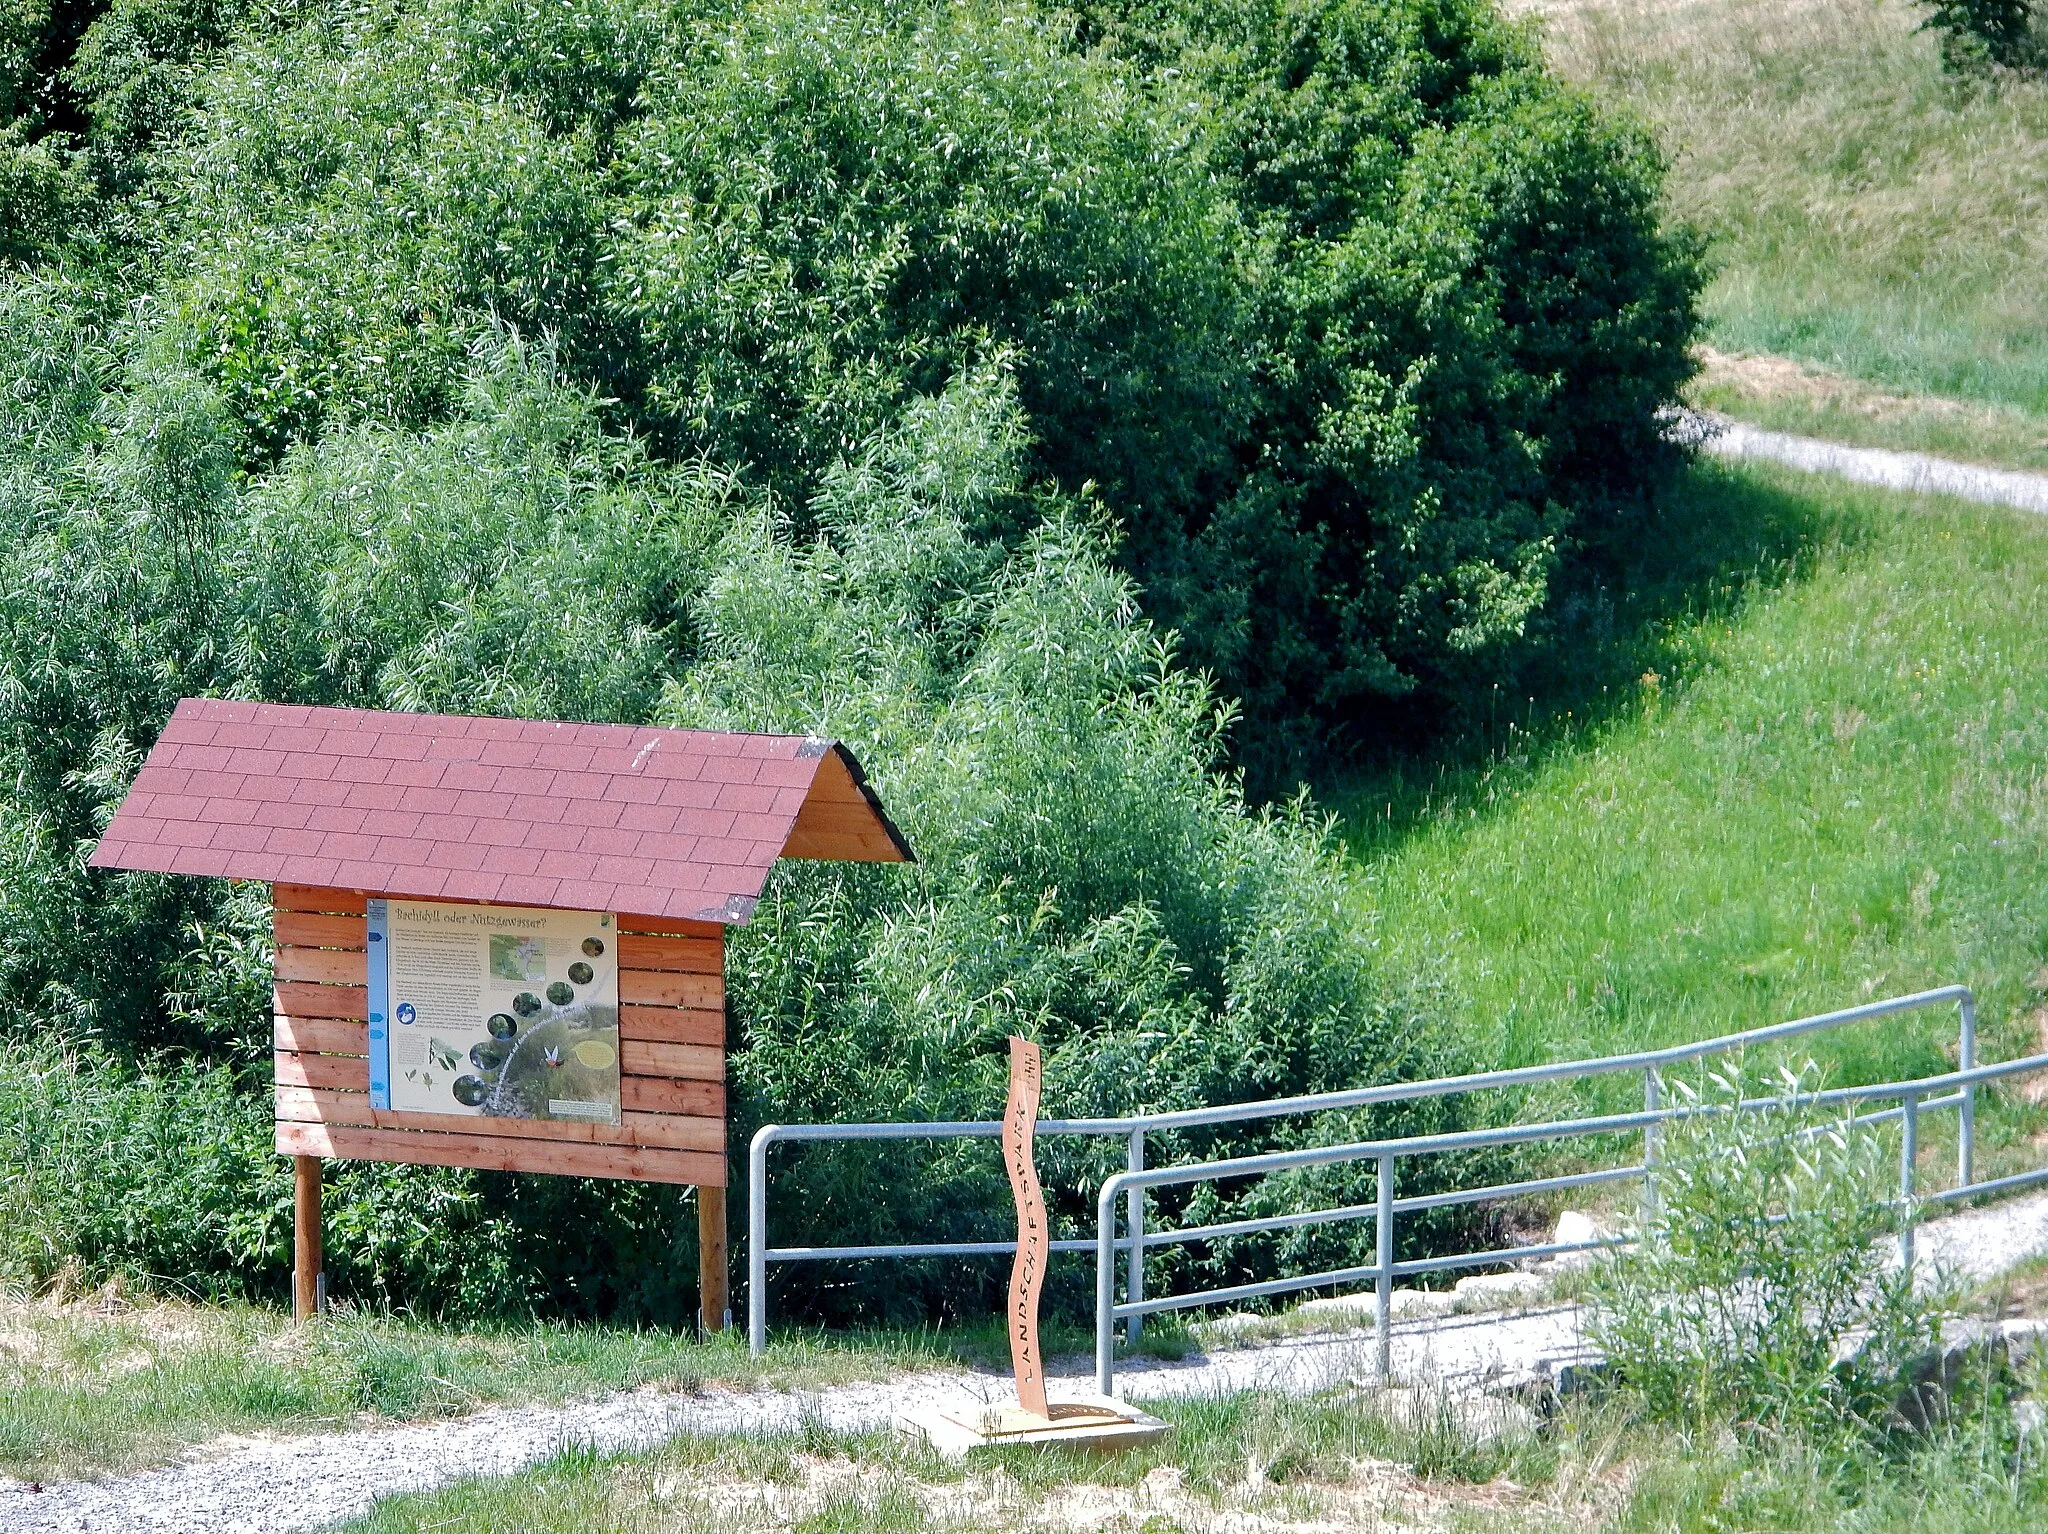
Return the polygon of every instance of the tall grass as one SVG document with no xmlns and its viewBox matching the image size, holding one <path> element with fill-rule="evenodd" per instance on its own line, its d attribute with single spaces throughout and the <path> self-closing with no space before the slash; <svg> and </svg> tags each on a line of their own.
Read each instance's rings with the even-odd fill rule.
<svg viewBox="0 0 2048 1534">
<path fill-rule="evenodd" d="M 1713 342 L 1724 349 L 1786 353 L 1909 392 L 1957 396 L 2048 414 L 2048 232 L 2048 81 L 2015 77 L 1972 84 L 1943 75 L 1935 39 L 1916 30 L 1926 11 L 1906 0 L 1530 0 L 1519 8 L 1543 17 L 1551 59 L 1568 74 L 1631 104 L 1653 124 L 1675 167 L 1669 186 L 1674 211 L 1712 233 L 1720 269 L 1706 300 Z"/>
<path fill-rule="evenodd" d="M 1950 1296 L 1942 1287 L 1918 1285 L 1883 1239 L 1898 1227 L 1890 1198 L 1895 1153 L 1883 1137 L 1803 1100 L 1816 1088 L 1815 1072 L 1781 1071 L 1775 1105 L 1758 1113 L 1738 1108 L 1763 1085 L 1738 1068 L 1716 1073 L 1706 1094 L 1681 1086 L 1675 1101 L 1707 1112 L 1676 1126 L 1656 1178 L 1657 1197 L 1635 1244 L 1593 1273 L 1593 1337 L 1649 1418 L 1688 1426 L 1728 1423 L 1752 1440 L 1794 1432 L 1854 1459 L 1882 1450 L 1901 1426 L 1895 1407 L 1904 1370 L 1939 1342 Z"/>
<path fill-rule="evenodd" d="M 1698 471 L 1725 493 L 1797 494 L 1814 508 L 1809 546 L 1740 588 L 1731 584 L 1692 620 L 1670 626 L 1663 665 L 1645 669 L 1603 723 L 1538 728 L 1483 765 L 1445 770 L 1430 784 L 1367 782 L 1348 799 L 1353 842 L 1368 858 L 1358 902 L 1389 956 L 1448 954 L 1452 986 L 1486 1054 L 1510 1063 L 1668 1044 L 1958 979 L 1978 988 L 1993 1048 L 2025 1043 L 2027 987 L 2048 943 L 2048 554 L 2048 521 L 1871 491 L 1760 469 Z M 1931 1015 L 1821 1037 L 1815 1053 L 1840 1075 L 1864 1077 L 1941 1069 L 1955 1020 Z"/>
</svg>

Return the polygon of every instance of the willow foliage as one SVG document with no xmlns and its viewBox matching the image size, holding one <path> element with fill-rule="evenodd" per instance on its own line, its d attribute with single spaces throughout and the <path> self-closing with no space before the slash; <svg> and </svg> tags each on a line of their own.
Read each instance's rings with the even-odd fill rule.
<svg viewBox="0 0 2048 1534">
<path fill-rule="evenodd" d="M 732 954 L 737 1120 L 989 1111 L 1005 1032 L 1040 1036 L 1058 1110 L 1108 1113 L 1344 1086 L 1453 1064 L 1425 977 L 1388 975 L 1350 915 L 1329 828 L 1286 790 L 1295 768 L 1409 711 L 1447 715 L 1554 635 L 1561 590 L 1627 558 L 1669 451 L 1655 417 L 1685 375 L 1699 265 L 1690 240 L 1659 227 L 1660 164 L 1641 134 L 1545 74 L 1532 41 L 1481 0 L 1164 0 L 1052 10 L 1023 0 L 303 0 L 117 0 L 0 58 L 33 79 L 0 129 L 0 207 L 17 270 L 0 291 L 0 759 L 0 995 L 23 1048 L 0 1063 L 0 1127 L 63 1119 L 51 1146 L 104 1148 L 98 1184 L 30 1148 L 4 1207 L 33 1220 L 0 1261 L 24 1272 L 66 1261 L 229 1289 L 279 1281 L 279 1168 L 259 1154 L 266 952 L 258 899 L 181 880 L 87 873 L 83 855 L 182 694 L 828 732 L 855 746 L 921 852 L 914 868 L 785 867 Z M 332 1255 L 338 1284 L 421 1305 L 687 1315 L 672 1191 L 360 1167 L 341 1184 Z M 973 1149 L 879 1170 L 855 1151 L 794 1159 L 788 1186 L 816 1234 L 988 1228 L 1007 1195 Z M 942 1275 L 806 1292 L 815 1315 L 925 1314 L 987 1298 Z M 1083 1151 L 1048 1163 L 1060 1218 L 1085 1215 Z M 1267 1271 L 1274 1250 L 1221 1245 L 1201 1260 L 1220 1274 Z M 1351 1239 L 1334 1226 L 1297 1238 L 1336 1261 Z M 114 1198 L 164 1219 L 107 1218 Z"/>
</svg>

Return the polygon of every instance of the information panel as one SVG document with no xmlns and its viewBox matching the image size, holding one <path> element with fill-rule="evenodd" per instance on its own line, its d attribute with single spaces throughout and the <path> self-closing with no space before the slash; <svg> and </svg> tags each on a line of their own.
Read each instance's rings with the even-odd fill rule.
<svg viewBox="0 0 2048 1534">
<path fill-rule="evenodd" d="M 614 1124 L 620 1121 L 617 925 L 611 913 L 372 899 L 368 903 L 371 1106 L 390 1111 Z"/>
</svg>

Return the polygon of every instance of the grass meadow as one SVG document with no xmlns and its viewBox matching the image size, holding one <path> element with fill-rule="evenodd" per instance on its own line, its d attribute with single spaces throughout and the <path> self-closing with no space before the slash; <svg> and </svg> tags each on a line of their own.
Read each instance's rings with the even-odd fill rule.
<svg viewBox="0 0 2048 1534">
<path fill-rule="evenodd" d="M 1542 18 L 1551 59 L 1566 73 L 1644 117 L 1674 163 L 1668 190 L 1674 212 L 1712 235 L 1718 270 L 1707 299 L 1711 343 L 1722 351 L 1790 356 L 1904 395 L 1939 396 L 2048 417 L 2048 78 L 1966 81 L 1942 74 L 1933 36 L 1916 31 L 1926 9 L 1903 0 L 1533 0 L 1517 8 Z"/>
<path fill-rule="evenodd" d="M 2041 1048 L 2038 1008 L 2048 941 L 2048 713 L 2048 520 L 1873 491 L 1765 468 L 1701 468 L 1693 492 L 1791 503 L 1806 517 L 1789 547 L 1696 593 L 1691 612 L 1661 624 L 1593 710 L 1546 715 L 1540 697 L 1488 758 L 1379 774 L 1337 796 L 1361 870 L 1356 901 L 1393 964 L 1441 963 L 1483 1057 L 1514 1063 L 1600 1054 L 1700 1038 L 1959 980 L 1978 991 L 1985 1059 Z M 1812 1047 L 1838 1081 L 1941 1071 L 1953 1056 L 1953 1012 L 1828 1034 Z"/>
</svg>

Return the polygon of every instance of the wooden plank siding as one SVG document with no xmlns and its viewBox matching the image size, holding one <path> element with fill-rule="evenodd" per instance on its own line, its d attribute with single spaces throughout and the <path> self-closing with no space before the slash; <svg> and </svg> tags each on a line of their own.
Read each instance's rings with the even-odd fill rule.
<svg viewBox="0 0 2048 1534">
<path fill-rule="evenodd" d="M 838 752 L 831 752 L 823 759 L 782 850 L 783 857 L 831 860 L 872 861 L 899 861 L 903 856 L 884 824 L 878 807 L 855 779 Z"/>
<path fill-rule="evenodd" d="M 669 1114 L 625 1112 L 623 1126 L 492 1118 L 385 1111 L 369 1108 L 366 1092 L 279 1085 L 275 1093 L 280 1118 L 293 1122 L 317 1122 L 349 1126 L 475 1134 L 479 1123 L 487 1125 L 491 1135 L 525 1139 L 549 1139 L 591 1143 L 616 1143 L 715 1152 L 722 1151 L 722 1126 L 714 1120 Z"/>
<path fill-rule="evenodd" d="M 725 1021 L 723 1012 L 706 1009 L 634 1006 L 622 1008 L 622 1033 L 644 1041 L 714 1046 L 722 1050 L 725 1038 Z"/>
<path fill-rule="evenodd" d="M 279 1153 L 647 1180 L 721 1187 L 726 1186 L 723 928 L 715 924 L 618 915 L 622 1122 L 619 1126 L 390 1112 L 371 1109 L 368 1098 L 367 951 L 366 894 L 281 883 L 273 888 L 276 1143 Z"/>
<path fill-rule="evenodd" d="M 538 1141 L 469 1133 L 451 1134 L 279 1121 L 276 1127 L 278 1153 L 341 1159 L 367 1159 L 494 1170 L 612 1178 L 723 1187 L 726 1173 L 724 1155 L 637 1147 L 615 1143 L 587 1144 L 558 1140 Z"/>
</svg>

